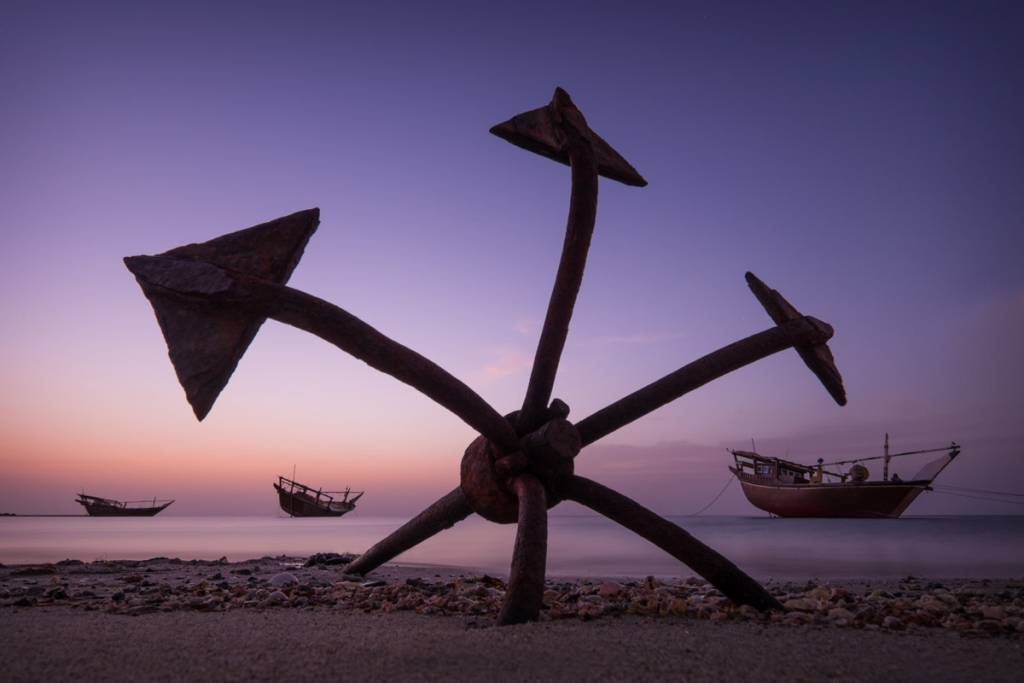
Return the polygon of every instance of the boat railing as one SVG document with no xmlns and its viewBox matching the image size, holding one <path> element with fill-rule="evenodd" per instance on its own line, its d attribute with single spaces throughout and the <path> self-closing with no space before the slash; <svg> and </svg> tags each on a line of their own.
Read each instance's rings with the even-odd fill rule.
<svg viewBox="0 0 1024 683">
<path fill-rule="evenodd" d="M 861 465 L 866 461 L 885 460 L 885 466 L 882 481 L 894 481 L 898 483 L 926 481 L 930 483 L 960 452 L 960 446 L 954 441 L 947 447 L 919 450 L 892 454 L 888 453 L 888 433 L 883 455 L 824 463 L 820 458 L 816 467 L 807 466 L 771 457 L 763 456 L 755 452 L 727 449 L 733 454 L 736 466 L 736 473 L 758 480 L 783 479 L 785 475 L 794 475 L 794 483 L 806 483 L 800 480 L 806 476 L 810 476 L 809 483 L 823 483 L 825 477 L 839 479 L 840 483 L 845 483 L 851 476 L 850 472 L 833 472 L 823 468 L 828 467 L 837 467 L 848 464 Z M 894 474 L 890 480 L 889 471 L 889 462 L 897 457 L 931 453 L 947 451 L 945 455 L 926 464 L 909 480 L 903 480 Z M 769 468 L 773 471 L 763 471 Z"/>
<path fill-rule="evenodd" d="M 174 502 L 174 500 L 159 500 L 155 498 L 151 500 L 131 501 L 122 501 L 87 495 L 88 494 L 77 494 L 80 500 L 83 504 L 124 509 L 134 506 L 147 506 L 156 507 L 164 503 L 169 504 Z"/>
<path fill-rule="evenodd" d="M 353 493 L 349 487 L 342 491 L 324 491 L 321 489 L 314 489 L 308 486 L 283 477 L 279 475 L 279 485 L 282 489 L 286 489 L 291 495 L 303 495 L 315 500 L 319 504 L 323 504 L 328 506 L 335 501 L 335 495 L 342 495 L 342 499 L 339 503 L 354 503 L 362 496 L 364 492 L 356 492 L 353 498 L 349 501 L 349 496 Z"/>
<path fill-rule="evenodd" d="M 305 496 L 316 501 L 319 504 L 330 505 L 334 499 L 330 492 L 325 492 L 320 489 L 314 489 L 306 485 L 291 480 L 284 477 L 279 477 L 279 484 L 283 490 L 287 488 L 289 494 Z"/>
</svg>

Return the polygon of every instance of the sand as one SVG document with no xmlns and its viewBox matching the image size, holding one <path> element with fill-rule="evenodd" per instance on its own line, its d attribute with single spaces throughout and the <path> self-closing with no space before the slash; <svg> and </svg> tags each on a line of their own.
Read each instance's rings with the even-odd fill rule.
<svg viewBox="0 0 1024 683">
<path fill-rule="evenodd" d="M 782 599 L 819 602 L 817 611 L 794 609 L 787 616 L 751 613 L 727 604 L 709 587 L 695 581 L 661 582 L 625 577 L 549 580 L 548 605 L 541 622 L 497 628 L 491 607 L 501 603 L 503 577 L 486 577 L 462 568 L 389 565 L 363 579 L 345 575 L 343 566 L 300 567 L 295 558 L 263 558 L 239 563 L 183 562 L 172 560 L 0 567 L 0 681 L 576 681 L 1017 681 L 1024 669 L 1024 626 L 1019 629 L 1024 585 L 1019 581 L 943 582 L 910 577 L 902 582 L 844 582 L 843 586 L 792 585 L 771 587 Z M 936 621 L 921 620 L 922 607 L 941 595 L 954 596 L 963 608 Z M 827 616 L 837 605 L 862 615 L 868 606 L 876 611 L 875 622 Z M 895 605 L 906 625 L 883 627 L 881 609 Z M 563 602 L 577 611 L 557 612 Z"/>
</svg>

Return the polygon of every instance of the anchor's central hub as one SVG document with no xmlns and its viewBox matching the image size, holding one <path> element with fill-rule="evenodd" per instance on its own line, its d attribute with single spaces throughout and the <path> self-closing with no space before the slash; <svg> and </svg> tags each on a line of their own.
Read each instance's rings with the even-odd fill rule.
<svg viewBox="0 0 1024 683">
<path fill-rule="evenodd" d="M 519 511 L 519 502 L 511 482 L 520 475 L 533 475 L 545 488 L 548 509 L 564 500 L 563 486 L 574 475 L 574 459 L 583 446 L 576 426 L 564 418 L 569 413 L 566 405 L 557 400 L 548 414 L 550 419 L 539 428 L 519 439 L 520 450 L 510 453 L 504 453 L 484 436 L 477 437 L 466 450 L 461 465 L 461 489 L 473 511 L 490 521 L 503 524 L 517 523 Z"/>
</svg>

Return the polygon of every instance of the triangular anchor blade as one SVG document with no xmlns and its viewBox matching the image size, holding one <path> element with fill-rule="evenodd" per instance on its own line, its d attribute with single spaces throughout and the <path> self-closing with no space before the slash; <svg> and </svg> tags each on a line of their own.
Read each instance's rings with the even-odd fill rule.
<svg viewBox="0 0 1024 683">
<path fill-rule="evenodd" d="M 566 165 L 570 164 L 568 153 L 561 141 L 552 112 L 557 100 L 564 106 L 575 107 L 565 90 L 557 88 L 553 100 L 549 105 L 522 113 L 490 129 L 491 133 L 519 147 Z M 647 181 L 637 172 L 635 168 L 604 140 L 591 129 L 590 133 L 599 168 L 599 175 L 631 186 L 642 187 L 647 186 Z"/>
<path fill-rule="evenodd" d="M 838 405 L 843 406 L 848 403 L 841 375 L 835 364 L 834 358 L 828 345 L 824 343 L 798 347 L 795 349 L 808 368 L 815 374 Z M 826 327 L 831 337 L 831 327 L 825 323 L 803 315 L 794 307 L 777 291 L 770 288 L 752 273 L 748 271 L 745 276 L 749 287 L 771 318 L 778 326 L 797 318 L 806 317 L 818 324 Z"/>
<path fill-rule="evenodd" d="M 265 319 L 238 311 L 204 306 L 195 296 L 209 289 L 209 283 L 196 280 L 194 286 L 171 284 L 172 278 L 160 276 L 176 270 L 176 275 L 195 273 L 194 279 L 210 273 L 213 269 L 198 267 L 204 264 L 282 284 L 286 283 L 297 265 L 310 238 L 319 225 L 319 209 L 314 208 L 222 236 L 203 243 L 181 246 L 154 257 L 146 256 L 125 257 L 125 264 L 134 275 L 153 308 L 168 347 L 170 359 L 196 417 L 201 421 L 208 413 Z M 175 268 L 176 263 L 187 267 Z"/>
</svg>

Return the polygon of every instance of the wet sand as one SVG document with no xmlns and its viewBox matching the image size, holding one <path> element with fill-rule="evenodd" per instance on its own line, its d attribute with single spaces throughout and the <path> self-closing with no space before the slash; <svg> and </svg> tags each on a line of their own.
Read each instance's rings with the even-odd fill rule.
<svg viewBox="0 0 1024 683">
<path fill-rule="evenodd" d="M 348 576 L 341 565 L 302 566 L 304 558 L 282 557 L 227 563 L 156 559 L 144 562 L 104 562 L 0 567 L 0 639 L 4 654 L 0 681 L 344 680 L 349 681 L 571 681 L 575 680 L 658 681 L 1015 681 L 1024 665 L 1024 582 L 1011 580 L 971 581 L 910 577 L 898 582 L 845 581 L 843 585 L 781 584 L 767 586 L 790 608 L 786 614 L 765 614 L 733 605 L 699 579 L 660 581 L 643 577 L 550 578 L 541 622 L 510 627 L 494 626 L 505 579 L 458 568 L 390 565 L 365 577 Z"/>
</svg>

